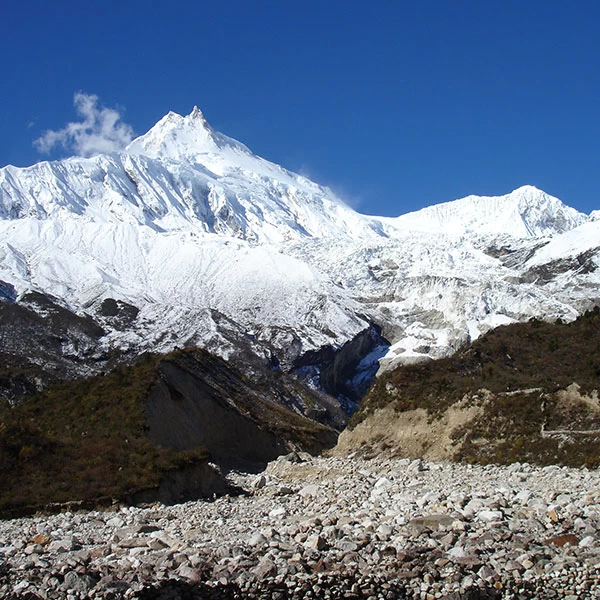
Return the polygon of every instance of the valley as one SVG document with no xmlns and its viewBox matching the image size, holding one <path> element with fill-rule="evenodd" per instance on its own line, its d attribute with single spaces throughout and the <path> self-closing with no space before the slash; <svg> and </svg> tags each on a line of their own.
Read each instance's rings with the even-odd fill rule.
<svg viewBox="0 0 600 600">
<path fill-rule="evenodd" d="M 583 214 L 537 188 L 526 185 L 502 196 L 469 196 L 392 218 L 361 215 L 324 187 L 253 154 L 245 145 L 214 130 L 196 107 L 189 115 L 169 114 L 119 152 L 0 169 L 0 518 L 0 594 L 11 600 L 69 598 L 427 598 L 598 598 L 600 558 L 598 476 L 600 460 L 600 213 Z"/>
</svg>

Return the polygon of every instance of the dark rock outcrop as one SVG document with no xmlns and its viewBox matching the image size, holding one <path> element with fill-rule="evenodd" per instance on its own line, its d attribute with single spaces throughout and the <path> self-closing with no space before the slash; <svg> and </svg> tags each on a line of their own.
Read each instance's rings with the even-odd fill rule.
<svg viewBox="0 0 600 600">
<path fill-rule="evenodd" d="M 365 366 L 363 374 L 359 373 L 359 365 L 368 355 L 377 349 L 387 349 L 389 342 L 381 334 L 381 329 L 373 323 L 370 327 L 342 346 L 340 350 L 335 353 L 331 361 L 321 371 L 320 379 L 323 389 L 328 393 L 334 396 L 342 395 L 358 403 L 366 392 L 376 373 L 379 365 L 375 359 Z M 362 375 L 357 380 L 356 375 Z"/>
<path fill-rule="evenodd" d="M 21 396 L 38 392 L 51 382 L 94 374 L 105 368 L 110 358 L 99 349 L 99 341 L 105 334 L 104 329 L 88 315 L 78 315 L 48 296 L 34 291 L 25 294 L 16 301 L 0 301 L 0 398 L 11 403 L 17 402 Z"/>
<path fill-rule="evenodd" d="M 97 312 L 99 316 L 103 317 L 107 324 L 117 330 L 122 331 L 132 326 L 139 313 L 139 308 L 121 300 L 116 300 L 112 298 L 105 298 L 102 302 Z"/>
<path fill-rule="evenodd" d="M 216 389 L 173 362 L 164 360 L 159 366 L 160 379 L 152 388 L 145 403 L 147 421 L 149 429 L 148 434 L 153 443 L 178 450 L 185 450 L 201 445 L 209 449 L 214 459 L 236 459 L 254 462 L 267 462 L 286 450 L 286 439 L 279 439 L 272 433 L 250 419 Z"/>
<path fill-rule="evenodd" d="M 207 461 L 203 461 L 164 474 L 160 483 L 157 487 L 146 489 L 135 493 L 125 499 L 131 504 L 146 504 L 158 501 L 168 505 L 203 498 L 210 498 L 230 493 L 238 493 L 238 490 L 231 485 L 217 466 Z"/>
<path fill-rule="evenodd" d="M 284 400 L 291 404 L 319 402 L 319 394 L 305 388 L 286 374 L 255 369 L 252 382 L 231 365 L 201 350 L 196 349 L 177 352 L 161 361 L 157 368 L 158 377 L 144 401 L 149 438 L 156 444 L 177 450 L 185 450 L 200 445 L 206 448 L 217 462 L 232 463 L 265 463 L 279 455 L 296 448 L 313 452 L 318 452 L 336 443 L 337 432 L 330 427 L 317 423 L 288 408 Z"/>
<path fill-rule="evenodd" d="M 328 346 L 322 348 L 317 351 L 306 352 L 295 361 L 291 372 L 302 380 L 310 380 L 312 384 L 338 400 L 345 410 L 347 415 L 353 413 L 358 407 L 359 403 L 371 384 L 379 368 L 378 359 L 384 355 L 390 344 L 388 340 L 383 337 L 381 328 L 377 324 L 372 324 L 338 349 Z"/>
</svg>

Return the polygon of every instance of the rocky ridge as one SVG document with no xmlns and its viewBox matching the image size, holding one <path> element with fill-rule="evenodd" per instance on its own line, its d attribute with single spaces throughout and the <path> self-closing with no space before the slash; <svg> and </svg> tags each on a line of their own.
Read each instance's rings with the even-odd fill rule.
<svg viewBox="0 0 600 600">
<path fill-rule="evenodd" d="M 247 489 L 247 495 L 221 497 L 211 502 L 199 501 L 168 507 L 157 504 L 146 508 L 124 508 L 4 521 L 0 523 L 0 596 L 7 599 L 210 598 L 360 598 L 379 599 L 544 598 L 591 599 L 600 597 L 600 473 L 596 470 L 535 466 L 517 463 L 505 467 L 460 465 L 363 456 L 317 458 L 295 453 L 275 460 L 259 475 L 230 473 L 231 480 Z"/>
</svg>

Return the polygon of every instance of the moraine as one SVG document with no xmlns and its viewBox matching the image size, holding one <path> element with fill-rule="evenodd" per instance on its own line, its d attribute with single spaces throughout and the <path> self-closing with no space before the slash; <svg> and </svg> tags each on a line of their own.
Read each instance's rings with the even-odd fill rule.
<svg viewBox="0 0 600 600">
<path fill-rule="evenodd" d="M 549 598 L 590 599 L 600 597 L 600 475 L 598 471 L 517 464 L 505 467 L 432 463 L 385 457 L 367 458 L 358 456 L 319 458 L 294 454 L 274 460 L 261 475 L 229 474 L 233 481 L 247 490 L 247 495 L 221 497 L 212 502 L 192 502 L 174 506 L 154 505 L 147 508 L 122 508 L 104 512 L 74 512 L 0 522 L 0 596 L 12 598 L 281 598 L 456 598 Z"/>
</svg>

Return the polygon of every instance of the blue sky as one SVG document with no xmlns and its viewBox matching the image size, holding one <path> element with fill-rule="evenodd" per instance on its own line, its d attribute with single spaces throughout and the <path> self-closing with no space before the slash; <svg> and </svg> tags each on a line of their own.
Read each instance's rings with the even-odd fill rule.
<svg viewBox="0 0 600 600">
<path fill-rule="evenodd" d="M 361 212 L 392 216 L 473 193 L 491 195 L 507 193 L 521 185 L 532 183 L 586 213 L 600 206 L 600 2 L 543 0 L 364 1 L 312 0 L 161 2 L 21 1 L 5 3 L 0 20 L 0 54 L 2 58 L 0 106 L 0 165 L 25 166 L 42 159 L 65 156 L 59 148 L 42 155 L 32 144 L 46 129 L 58 130 L 77 119 L 72 99 L 78 91 L 97 95 L 101 105 L 118 110 L 123 121 L 141 135 L 170 110 L 187 115 L 196 103 L 215 128 L 243 142 L 258 154 L 328 185 Z"/>
</svg>

